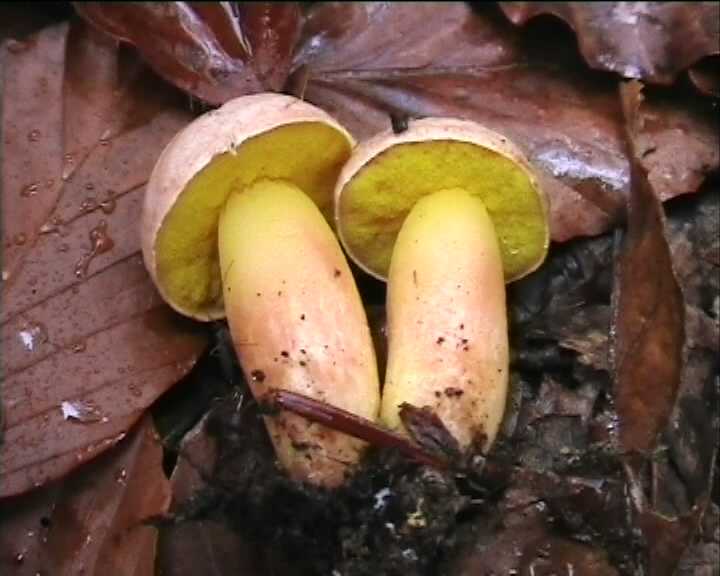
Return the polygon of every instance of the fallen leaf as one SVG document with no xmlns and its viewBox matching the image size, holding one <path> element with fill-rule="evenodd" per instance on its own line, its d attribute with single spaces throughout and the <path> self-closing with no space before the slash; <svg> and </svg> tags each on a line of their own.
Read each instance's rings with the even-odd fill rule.
<svg viewBox="0 0 720 576">
<path fill-rule="evenodd" d="M 2 176 L 4 245 L 1 324 L 1 344 L 3 359 L 4 444 L 0 453 L 0 497 L 21 493 L 57 478 L 118 442 L 149 405 L 191 368 L 204 345 L 205 336 L 170 312 L 159 297 L 146 273 L 139 252 L 138 224 L 145 184 L 157 156 L 172 136 L 190 120 L 187 113 L 173 106 L 173 94 L 146 97 L 140 87 L 115 86 L 125 98 L 110 94 L 115 67 L 108 46 L 80 62 L 86 83 L 97 80 L 95 93 L 102 102 L 83 103 L 77 77 L 64 73 L 67 54 L 76 53 L 77 43 L 98 47 L 97 40 L 62 24 L 45 29 L 27 41 L 24 51 L 5 53 L 5 86 L 2 94 L 3 128 Z M 102 113 L 107 122 L 92 120 L 82 130 L 68 125 L 86 121 L 77 108 Z M 129 78 L 144 81 L 142 73 Z"/>
<path fill-rule="evenodd" d="M 146 124 L 163 111 L 185 102 L 184 96 L 178 91 L 172 89 L 139 60 L 131 48 L 119 46 L 116 41 L 75 17 L 69 31 L 65 61 L 72 64 L 65 67 L 62 98 L 63 114 L 63 142 L 65 153 L 63 160 L 63 175 L 66 180 L 79 168 L 90 153 L 100 146 L 108 146 L 110 141 L 122 133 Z"/>
<path fill-rule="evenodd" d="M 576 389 L 570 389 L 546 374 L 543 378 L 537 398 L 529 417 L 529 422 L 548 416 L 572 416 L 579 417 L 583 422 L 587 422 L 591 417 L 593 408 L 598 392 L 592 385 L 581 386 Z"/>
<path fill-rule="evenodd" d="M 686 105 L 678 107 L 678 100 L 666 94 L 656 93 L 647 96 L 640 108 L 640 126 L 634 140 L 637 156 L 647 174 L 650 189 L 663 201 L 688 192 L 698 190 L 708 174 L 717 169 L 720 162 L 720 145 L 717 127 L 718 118 L 717 111 L 711 103 L 698 98 L 685 97 Z"/>
<path fill-rule="evenodd" d="M 554 535 L 548 519 L 547 507 L 530 493 L 520 490 L 522 497 L 510 492 L 502 504 L 502 520 L 495 518 L 486 520 L 485 526 L 479 528 L 462 548 L 457 557 L 449 562 L 443 574 L 451 574 L 455 576 L 492 576 L 498 574 L 515 574 L 525 576 L 547 576 L 561 574 L 582 574 L 588 576 L 617 576 L 618 572 L 609 562 L 605 552 L 593 546 L 576 542 Z"/>
<path fill-rule="evenodd" d="M 720 315 L 718 310 L 720 286 L 720 196 L 716 188 L 712 187 L 707 192 L 698 196 L 689 205 L 680 207 L 669 219 L 669 241 L 676 273 L 686 302 L 685 322 L 686 328 L 682 380 L 674 410 L 664 436 L 669 449 L 666 454 L 669 461 L 667 467 L 655 471 L 660 500 L 664 500 L 662 492 L 672 485 L 665 476 L 677 474 L 684 491 L 680 500 L 673 498 L 673 508 L 659 510 L 666 514 L 684 515 L 705 499 L 712 486 L 714 456 L 720 444 L 720 411 L 717 358 L 720 351 Z"/>
<path fill-rule="evenodd" d="M 658 435 L 666 427 L 676 399 L 681 379 L 684 338 L 684 305 L 683 296 L 675 276 L 670 251 L 665 233 L 664 212 L 659 200 L 650 187 L 646 170 L 636 161 L 632 161 L 632 189 L 628 205 L 627 229 L 616 268 L 613 320 L 613 343 L 614 393 L 619 420 L 619 438 L 623 449 L 629 452 L 649 453 L 656 445 Z M 639 88 L 624 86 L 622 96 L 630 135 L 635 129 L 640 98 Z M 635 148 L 630 144 L 630 156 L 634 156 Z"/>
<path fill-rule="evenodd" d="M 382 3 L 321 3 L 309 9 L 287 89 L 332 113 L 359 139 L 390 128 L 390 115 L 459 117 L 477 121 L 510 136 L 526 153 L 550 199 L 551 233 L 556 242 L 579 236 L 599 234 L 614 225 L 623 212 L 629 179 L 629 166 L 624 145 L 614 80 L 588 75 L 586 69 L 549 65 L 542 46 L 526 46 L 519 32 L 481 7 L 474 11 L 463 3 L 426 3 L 404 4 Z M 674 162 L 676 174 L 662 180 L 664 197 L 694 191 L 685 173 L 696 171 L 698 159 L 688 156 L 689 168 Z M 703 157 L 714 157 L 718 135 L 711 135 L 712 147 L 690 129 L 686 136 L 703 149 Z M 660 160 L 669 154 L 664 147 L 675 141 L 661 140 L 655 153 Z M 682 104 L 678 115 L 692 115 Z"/>
<path fill-rule="evenodd" d="M 717 560 L 720 555 L 720 507 L 712 501 L 703 516 L 699 534 L 693 546 L 689 547 L 678 566 L 677 576 L 711 576 L 715 573 L 717 566 Z"/>
<path fill-rule="evenodd" d="M 158 552 L 158 569 L 163 576 L 193 576 L 197 574 L 206 574 L 210 576 L 249 576 L 262 573 L 252 549 L 244 542 L 239 534 L 220 521 L 206 518 L 188 518 L 175 525 L 162 527 Z M 181 514 L 192 509 L 192 504 L 202 498 L 202 493 L 214 488 L 208 481 L 212 476 L 217 457 L 217 447 L 214 439 L 208 435 L 205 429 L 207 418 L 203 418 L 185 437 L 180 447 L 178 462 L 171 477 L 173 497 L 170 513 Z"/>
<path fill-rule="evenodd" d="M 33 576 L 40 573 L 60 576 L 121 574 L 125 576 L 151 576 L 154 572 L 154 560 L 158 529 L 143 524 L 144 520 L 166 512 L 170 501 L 170 487 L 162 469 L 162 450 L 149 417 L 139 424 L 130 436 L 112 450 L 58 482 L 23 496 L 3 501 L 0 505 L 0 567 L 4 573 Z"/>
<path fill-rule="evenodd" d="M 626 77 L 661 84 L 671 84 L 679 74 L 705 56 L 719 53 L 718 38 L 720 34 L 720 8 L 713 2 L 665 3 L 602 2 L 598 3 L 574 2 L 500 2 L 501 8 L 512 22 L 520 25 L 539 15 L 551 14 L 565 21 L 576 33 L 581 54 L 592 68 L 616 72 Z"/>
<path fill-rule="evenodd" d="M 212 104 L 220 104 L 236 96 L 280 89 L 286 80 L 300 25 L 300 10 L 295 2 L 279 3 L 259 2 L 239 4 L 228 2 L 204 3 L 196 2 L 142 3 L 121 3 L 75 2 L 74 7 L 80 15 L 99 29 L 109 34 L 119 41 L 128 42 L 136 46 L 143 58 L 165 79 L 193 95 Z"/>
<path fill-rule="evenodd" d="M 8 38 L 16 41 L 10 45 L 22 45 L 20 39 L 24 38 L 42 28 L 66 19 L 73 10 L 65 3 L 59 2 L 44 3 L 43 9 L 28 10 L 27 6 L 17 3 L 4 3 L 0 5 L 0 41 Z"/>
<path fill-rule="evenodd" d="M 652 511 L 644 511 L 640 513 L 638 521 L 640 527 L 647 542 L 648 565 L 648 573 L 654 576 L 673 576 L 682 556 L 699 526 L 701 515 L 701 508 L 697 507 L 689 514 L 680 518 L 667 518 Z"/>
</svg>

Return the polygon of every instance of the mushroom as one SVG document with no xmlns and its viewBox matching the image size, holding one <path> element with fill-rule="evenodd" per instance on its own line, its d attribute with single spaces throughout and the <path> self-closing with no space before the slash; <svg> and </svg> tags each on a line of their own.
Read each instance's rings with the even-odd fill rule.
<svg viewBox="0 0 720 576">
<path fill-rule="evenodd" d="M 142 219 L 142 250 L 146 266 L 164 300 L 177 311 L 200 321 L 227 318 L 235 350 L 254 397 L 260 399 L 273 390 L 291 390 L 374 420 L 379 410 L 379 385 L 374 350 L 363 306 L 346 259 L 330 225 L 334 183 L 354 144 L 350 135 L 324 111 L 295 98 L 278 94 L 261 94 L 237 98 L 193 121 L 173 138 L 159 157 L 147 186 Z M 293 479 L 330 487 L 340 485 L 360 457 L 366 444 L 293 414 L 282 412 L 264 418 L 279 461 Z"/>
<path fill-rule="evenodd" d="M 366 272 L 387 282 L 388 354 L 380 417 L 385 425 L 406 433 L 401 416 L 404 402 L 418 408 L 429 407 L 441 420 L 463 449 L 488 449 L 496 436 L 504 413 L 508 386 L 509 356 L 505 284 L 535 270 L 545 258 L 549 242 L 546 201 L 522 153 L 508 139 L 473 122 L 446 118 L 428 118 L 412 122 L 403 133 L 384 132 L 359 145 L 341 172 L 335 191 L 335 221 L 339 236 L 349 256 Z"/>
</svg>

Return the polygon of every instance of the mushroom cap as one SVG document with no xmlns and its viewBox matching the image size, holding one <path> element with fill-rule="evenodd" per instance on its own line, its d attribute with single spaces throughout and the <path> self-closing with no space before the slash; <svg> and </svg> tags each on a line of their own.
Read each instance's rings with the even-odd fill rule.
<svg viewBox="0 0 720 576">
<path fill-rule="evenodd" d="M 260 179 L 286 180 L 299 187 L 312 198 L 330 222 L 332 217 L 333 188 L 340 170 L 354 146 L 354 141 L 348 132 L 323 110 L 294 97 L 272 93 L 266 93 L 236 98 L 194 120 L 170 141 L 156 163 L 146 189 L 141 224 L 141 244 L 145 264 L 163 299 L 177 311 L 198 320 L 207 321 L 224 317 L 217 244 L 217 230 L 219 214 L 230 192 L 240 190 Z"/>
<path fill-rule="evenodd" d="M 358 145 L 340 173 L 335 189 L 335 224 L 340 239 L 346 251 L 359 267 L 380 280 L 386 281 L 393 248 L 399 231 L 408 213 L 418 199 L 436 191 L 460 187 L 481 199 L 490 215 L 499 241 L 506 283 L 521 278 L 536 269 L 545 259 L 549 244 L 548 206 L 545 196 L 540 188 L 524 155 L 509 139 L 474 122 L 451 118 L 426 118 L 410 122 L 407 130 L 398 134 L 389 129 Z"/>
</svg>

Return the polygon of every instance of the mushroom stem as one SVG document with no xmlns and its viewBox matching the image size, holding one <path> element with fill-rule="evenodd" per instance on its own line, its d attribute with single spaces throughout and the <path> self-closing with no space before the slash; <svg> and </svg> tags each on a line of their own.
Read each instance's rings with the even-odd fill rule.
<svg viewBox="0 0 720 576">
<path fill-rule="evenodd" d="M 448 189 L 429 194 L 415 204 L 401 227 L 392 255 L 388 278 L 388 359 L 381 411 L 382 420 L 391 428 L 403 429 L 399 414 L 400 405 L 406 402 L 419 407 L 430 406 L 465 450 L 478 441 L 486 449 L 496 436 L 504 412 L 508 385 L 509 354 L 503 265 L 494 226 L 482 201 L 461 189 Z"/>
<path fill-rule="evenodd" d="M 284 389 L 303 394 L 372 420 L 376 419 L 379 406 L 379 386 L 373 346 L 362 303 L 347 262 L 331 229 L 312 200 L 293 184 L 280 180 L 261 180 L 240 191 L 231 193 L 220 215 L 218 234 L 219 257 L 225 309 L 233 342 L 246 378 L 255 397 L 260 399 L 271 390 Z M 351 466 L 358 461 L 365 444 L 359 440 L 311 422 L 300 416 L 285 412 L 264 418 L 279 460 L 293 478 L 327 486 L 337 486 L 343 482 Z"/>
</svg>

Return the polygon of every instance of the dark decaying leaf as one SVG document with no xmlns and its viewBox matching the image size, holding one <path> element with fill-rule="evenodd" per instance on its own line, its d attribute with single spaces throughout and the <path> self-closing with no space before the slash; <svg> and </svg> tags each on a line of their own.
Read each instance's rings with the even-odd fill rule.
<svg viewBox="0 0 720 576">
<path fill-rule="evenodd" d="M 509 492 L 500 509 L 502 516 L 486 520 L 471 534 L 455 559 L 450 561 L 442 574 L 457 576 L 489 576 L 499 574 L 513 574 L 527 576 L 570 574 L 581 574 L 585 576 L 617 576 L 617 572 L 601 549 L 555 535 L 549 519 L 550 514 L 546 505 L 531 492 L 523 488 Z"/>
<path fill-rule="evenodd" d="M 116 443 L 154 400 L 188 371 L 204 346 L 204 337 L 168 310 L 153 287 L 140 257 L 138 225 L 145 183 L 161 149 L 190 117 L 176 106 L 177 96 L 163 84 L 148 82 L 148 74 L 124 58 L 117 48 L 79 26 L 60 25 L 45 29 L 24 43 L 23 51 L 5 51 L 2 114 L 3 273 L 1 323 L 5 417 L 4 444 L 0 453 L 0 496 L 14 495 L 53 480 Z M 65 59 L 73 55 L 73 66 L 65 66 Z"/>
<path fill-rule="evenodd" d="M 715 503 L 710 503 L 702 519 L 700 530 L 700 538 L 690 547 L 686 551 L 678 567 L 677 576 L 713 576 L 717 570 L 718 558 L 720 558 L 720 507 Z"/>
<path fill-rule="evenodd" d="M 73 4 L 79 14 L 99 29 L 119 40 L 133 44 L 153 69 L 167 80 L 191 94 L 211 104 L 220 104 L 234 97 L 271 90 L 279 90 L 286 80 L 300 25 L 300 11 L 296 3 L 253 2 L 239 5 L 231 2 L 203 3 L 199 2 L 135 3 L 116 3 L 79 2 Z"/>
<path fill-rule="evenodd" d="M 651 509 L 647 505 L 643 486 L 642 461 L 631 455 L 628 461 L 630 491 L 633 496 L 635 521 L 646 543 L 647 562 L 649 573 L 665 576 L 673 574 L 695 533 L 708 502 L 712 481 L 718 428 L 716 411 L 711 407 L 717 404 L 717 392 L 714 388 L 712 370 L 702 369 L 704 363 L 697 355 L 712 345 L 699 327 L 705 315 L 691 299 L 687 305 L 675 272 L 673 254 L 682 270 L 688 266 L 671 251 L 662 208 L 656 196 L 650 192 L 646 171 L 637 163 L 633 164 L 633 188 L 629 202 L 627 231 L 617 268 L 615 291 L 614 330 L 615 397 L 619 421 L 619 436 L 623 449 L 647 454 L 655 449 L 661 432 L 665 432 L 670 448 L 667 454 L 652 458 Z M 621 94 L 629 133 L 638 125 L 637 108 L 642 97 L 638 83 L 622 86 Z M 709 319 L 708 333 L 717 335 L 717 329 Z M 669 508 L 677 516 L 666 516 L 661 512 Z M 680 483 L 671 481 L 678 472 L 682 479 Z M 630 157 L 635 158 L 636 149 L 630 145 Z M 678 484 L 684 489 L 673 491 Z"/>
<path fill-rule="evenodd" d="M 720 383 L 718 379 L 718 355 L 720 351 L 720 312 L 718 308 L 720 287 L 720 194 L 714 189 L 700 196 L 686 207 L 675 211 L 669 220 L 670 244 L 676 274 L 682 287 L 686 302 L 686 336 L 681 389 L 665 437 L 669 449 L 666 455 L 670 461 L 660 468 L 661 477 L 657 484 L 661 503 L 668 500 L 666 488 L 670 483 L 663 480 L 663 476 L 672 476 L 671 471 L 680 476 L 685 487 L 684 493 L 672 495 L 672 505 L 659 508 L 663 513 L 683 515 L 691 511 L 694 505 L 703 502 L 712 483 L 714 458 L 720 441 Z"/>
<path fill-rule="evenodd" d="M 638 523 L 648 544 L 647 552 L 648 572 L 654 576 L 673 576 L 684 552 L 699 526 L 703 505 L 695 508 L 691 513 L 679 518 L 668 518 L 648 509 L 639 514 Z"/>
<path fill-rule="evenodd" d="M 38 574 L 102 576 L 112 574 L 131 576 L 151 576 L 154 572 L 155 549 L 157 541 L 157 528 L 142 524 L 146 519 L 166 512 L 170 502 L 170 485 L 162 470 L 162 449 L 155 434 L 151 419 L 147 416 L 123 442 L 94 461 L 80 468 L 63 480 L 26 495 L 0 502 L 0 568 L 3 574 L 34 576 Z"/>
<path fill-rule="evenodd" d="M 712 112 L 712 105 L 696 97 L 685 97 L 686 105 L 695 112 L 689 113 L 680 107 L 666 94 L 648 94 L 639 107 L 640 125 L 633 137 L 636 153 L 636 157 L 647 174 L 650 190 L 663 201 L 687 192 L 697 190 L 704 180 L 706 175 L 717 169 L 720 161 L 720 143 L 718 139 L 718 115 Z"/>
<path fill-rule="evenodd" d="M 705 56 L 720 52 L 718 41 L 720 34 L 720 7 L 714 2 L 500 2 L 501 8 L 515 24 L 522 24 L 540 14 L 551 14 L 564 20 L 577 34 L 579 48 L 588 64 L 595 69 L 612 71 L 629 78 L 641 79 L 650 83 L 671 84 L 679 74 Z"/>
<path fill-rule="evenodd" d="M 399 417 L 412 439 L 422 448 L 431 454 L 435 454 L 442 459 L 452 462 L 457 461 L 461 456 L 462 452 L 459 444 L 456 439 L 446 427 L 440 418 L 428 407 L 419 408 L 408 403 L 402 403 L 399 408 Z"/>
<path fill-rule="evenodd" d="M 0 40 L 12 39 L 18 42 L 22 38 L 26 37 L 42 28 L 67 19 L 73 10 L 68 3 L 60 2 L 39 2 L 33 5 L 34 9 L 28 10 L 26 5 L 19 3 L 8 2 L 0 4 Z"/>
<path fill-rule="evenodd" d="M 621 116 L 617 103 L 615 80 L 589 75 L 583 67 L 559 67 L 551 63 L 545 44 L 528 46 L 518 31 L 482 6 L 475 11 L 461 3 L 321 3 L 308 10 L 288 89 L 334 114 L 359 139 L 391 127 L 391 115 L 406 115 L 411 118 L 433 115 L 472 119 L 504 133 L 519 144 L 534 165 L 549 198 L 552 238 L 562 242 L 576 236 L 597 234 L 609 228 L 622 214 L 629 180 L 629 167 L 623 143 Z M 712 129 L 713 112 L 676 104 L 676 118 L 666 121 L 661 115 L 653 127 L 654 134 L 673 130 L 673 138 L 654 138 L 658 160 L 673 156 L 672 170 L 664 166 L 657 179 L 663 198 L 694 191 L 698 181 L 687 174 L 705 173 L 718 165 L 718 133 Z M 684 149 L 702 150 L 702 154 L 681 154 Z M 642 111 L 654 115 L 652 101 Z"/>
<path fill-rule="evenodd" d="M 720 55 L 715 55 L 704 58 L 689 70 L 688 74 L 691 80 L 701 93 L 720 99 Z"/>
<path fill-rule="evenodd" d="M 653 193 L 648 182 L 646 170 L 635 159 L 636 149 L 630 144 L 632 172 L 632 187 L 628 205 L 627 229 L 619 259 L 616 266 L 615 305 L 613 324 L 615 339 L 613 352 L 615 379 L 614 391 L 619 419 L 619 438 L 625 451 L 647 453 L 655 447 L 660 432 L 666 427 L 675 402 L 681 379 L 684 338 L 684 302 L 682 293 L 675 276 L 669 246 L 665 235 L 664 212 L 659 200 Z M 632 134 L 638 121 L 637 112 L 641 95 L 638 85 L 626 85 L 621 92 L 628 125 L 628 134 Z"/>
<path fill-rule="evenodd" d="M 158 569 L 163 576 L 193 576 L 201 573 L 210 576 L 249 576 L 262 574 L 250 547 L 242 540 L 240 535 L 225 524 L 215 520 L 206 518 L 183 522 L 161 528 L 158 552 Z M 181 445 L 179 458 L 170 480 L 173 494 L 170 512 L 179 513 L 185 508 L 190 509 L 193 504 L 208 487 L 207 479 L 211 477 L 217 458 L 216 441 L 206 433 L 207 418 L 203 418 L 185 437 Z"/>
</svg>

